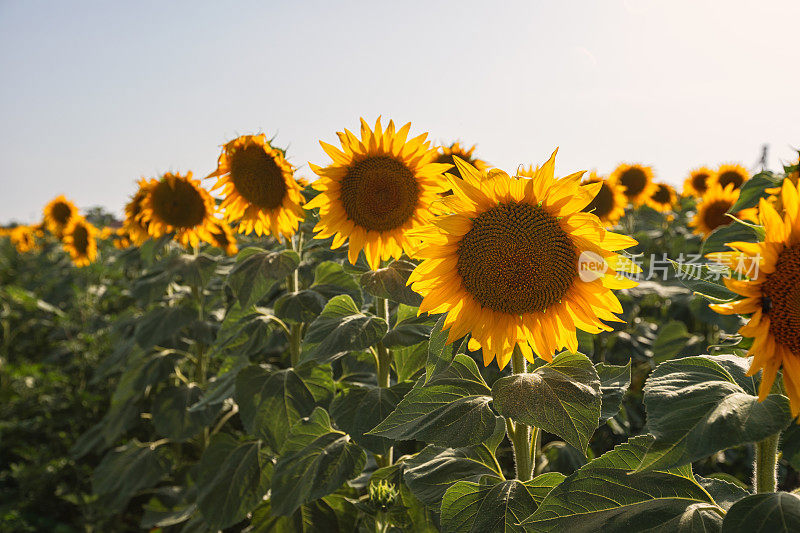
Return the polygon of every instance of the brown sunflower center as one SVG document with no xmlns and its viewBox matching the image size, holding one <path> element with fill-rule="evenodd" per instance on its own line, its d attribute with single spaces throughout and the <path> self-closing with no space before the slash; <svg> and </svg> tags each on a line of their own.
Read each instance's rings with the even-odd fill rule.
<svg viewBox="0 0 800 533">
<path fill-rule="evenodd" d="M 69 205 L 63 202 L 58 202 L 53 205 L 51 212 L 54 220 L 60 225 L 64 225 L 68 223 L 70 219 L 72 212 Z"/>
<path fill-rule="evenodd" d="M 591 212 L 597 216 L 602 218 L 610 214 L 614 207 L 614 194 L 611 188 L 604 182 L 595 198 L 582 210 L 585 212 Z"/>
<path fill-rule="evenodd" d="M 619 179 L 620 184 L 626 187 L 625 193 L 627 197 L 635 197 L 643 191 L 647 184 L 647 175 L 643 169 L 636 167 L 631 167 L 621 173 Z"/>
<path fill-rule="evenodd" d="M 789 348 L 795 353 L 800 353 L 800 245 L 795 245 L 784 250 L 778 258 L 774 272 L 768 275 L 762 289 L 765 304 L 763 307 L 770 319 L 769 331 L 779 343 Z"/>
<path fill-rule="evenodd" d="M 156 216 L 165 223 L 178 228 L 192 228 L 202 223 L 207 213 L 205 204 L 200 193 L 191 182 L 183 180 L 172 180 L 172 187 L 166 179 L 154 186 L 151 192 L 153 210 Z"/>
<path fill-rule="evenodd" d="M 80 224 L 74 227 L 72 234 L 73 245 L 80 255 L 86 255 L 89 245 L 89 235 L 88 231 L 84 225 Z"/>
<path fill-rule="evenodd" d="M 418 184 L 412 171 L 404 164 L 390 156 L 371 156 L 351 166 L 341 183 L 341 199 L 345 212 L 349 219 L 367 230 L 381 231 L 389 231 L 401 226 L 409 220 L 416 209 L 419 196 Z"/>
<path fill-rule="evenodd" d="M 236 189 L 248 202 L 264 209 L 273 209 L 280 206 L 287 192 L 287 188 L 282 171 L 274 159 L 260 145 L 248 145 L 235 151 L 232 155 L 230 165 L 230 174 Z"/>
<path fill-rule="evenodd" d="M 472 228 L 459 243 L 457 269 L 465 289 L 483 306 L 498 312 L 516 315 L 545 310 L 551 305 L 560 301 L 574 282 L 577 272 L 577 253 L 574 245 L 556 219 L 538 207 L 525 203 L 504 203 L 483 213 L 474 219 Z"/>
<path fill-rule="evenodd" d="M 710 231 L 722 226 L 726 226 L 734 222 L 731 218 L 727 216 L 727 212 L 732 206 L 731 202 L 724 200 L 715 200 L 708 205 L 703 215 L 703 221 Z"/>
<path fill-rule="evenodd" d="M 669 189 L 664 185 L 658 185 L 658 187 L 654 194 L 652 195 L 652 199 L 656 202 L 662 204 L 667 204 L 671 203 L 671 197 Z"/>
<path fill-rule="evenodd" d="M 706 192 L 707 188 L 707 180 L 709 176 L 707 173 L 702 172 L 698 172 L 693 175 L 691 181 L 693 188 L 700 193 Z"/>
<path fill-rule="evenodd" d="M 731 183 L 734 184 L 734 189 L 738 189 L 742 185 L 744 181 L 744 176 L 740 172 L 736 171 L 727 171 L 720 174 L 718 178 L 719 184 L 724 188 Z"/>
</svg>

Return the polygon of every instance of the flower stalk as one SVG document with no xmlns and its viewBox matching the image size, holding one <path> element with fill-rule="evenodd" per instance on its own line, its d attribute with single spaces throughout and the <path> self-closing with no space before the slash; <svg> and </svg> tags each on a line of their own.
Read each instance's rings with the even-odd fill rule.
<svg viewBox="0 0 800 533">
<path fill-rule="evenodd" d="M 536 457 L 538 454 L 539 428 L 529 426 L 520 422 L 514 422 L 507 419 L 507 432 L 512 445 L 515 460 L 516 478 L 521 481 L 527 481 L 531 479 L 535 470 Z M 527 365 L 524 356 L 519 348 L 515 346 L 512 356 L 512 372 L 516 374 L 523 374 L 527 372 Z"/>
<path fill-rule="evenodd" d="M 776 492 L 777 488 L 777 470 L 778 452 L 779 434 L 775 434 L 755 444 L 755 453 L 754 476 L 753 485 L 757 493 L 765 493 Z"/>
</svg>

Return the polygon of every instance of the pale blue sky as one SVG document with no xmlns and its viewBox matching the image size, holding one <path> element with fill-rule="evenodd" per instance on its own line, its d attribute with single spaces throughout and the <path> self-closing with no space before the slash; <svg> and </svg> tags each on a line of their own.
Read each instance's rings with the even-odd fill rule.
<svg viewBox="0 0 800 533">
<path fill-rule="evenodd" d="M 0 220 L 35 221 L 49 198 L 64 192 L 80 206 L 102 205 L 119 213 L 139 177 L 189 169 L 201 177 L 214 170 L 220 144 L 239 134 L 265 132 L 288 150 L 301 175 L 311 176 L 307 162 L 327 163 L 317 140 L 335 142 L 338 129 L 357 129 L 359 116 L 412 122 L 412 132 L 428 131 L 433 140 L 477 143 L 481 157 L 506 170 L 545 160 L 555 146 L 560 146 L 557 170 L 562 174 L 593 167 L 606 174 L 620 161 L 639 161 L 654 165 L 658 179 L 678 184 L 695 165 L 737 161 L 753 167 L 763 142 L 771 145 L 771 167 L 793 156 L 791 146 L 800 145 L 800 46 L 797 41 L 798 1 L 680 1 L 619 0 L 558 2 L 508 1 L 298 2 L 117 2 L 0 0 L 0 180 Z"/>
</svg>

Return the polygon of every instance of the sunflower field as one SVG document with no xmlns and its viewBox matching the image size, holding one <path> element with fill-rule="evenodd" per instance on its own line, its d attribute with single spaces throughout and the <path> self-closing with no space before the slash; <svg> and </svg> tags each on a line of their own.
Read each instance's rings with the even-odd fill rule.
<svg viewBox="0 0 800 533">
<path fill-rule="evenodd" d="M 339 143 L 319 142 L 329 158 L 309 165 L 315 176 L 300 177 L 286 153 L 264 134 L 240 136 L 221 146 L 217 168 L 139 179 L 120 220 L 98 209 L 82 213 L 68 197 L 58 196 L 44 207 L 41 221 L 0 230 L 0 530 L 74 532 L 465 532 L 800 531 L 800 236 L 800 199 L 797 160 L 774 172 L 725 163 L 688 170 L 680 192 L 659 179 L 648 164 L 624 163 L 604 173 L 556 171 L 556 153 L 508 173 L 482 160 L 475 147 L 435 144 L 418 132 L 379 120 L 337 133 Z"/>
</svg>

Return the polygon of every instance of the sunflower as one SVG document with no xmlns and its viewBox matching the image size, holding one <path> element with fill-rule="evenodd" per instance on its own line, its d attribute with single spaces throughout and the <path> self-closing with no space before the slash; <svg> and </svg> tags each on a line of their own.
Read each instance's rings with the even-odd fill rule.
<svg viewBox="0 0 800 533">
<path fill-rule="evenodd" d="M 123 227 L 119 227 L 110 236 L 113 246 L 118 249 L 125 249 L 130 247 L 134 245 L 134 240 L 127 228 Z"/>
<path fill-rule="evenodd" d="M 77 207 L 62 195 L 50 201 L 44 208 L 44 221 L 48 230 L 57 237 L 61 238 L 65 229 L 73 219 L 79 216 Z"/>
<path fill-rule="evenodd" d="M 622 321 L 615 315 L 623 310 L 612 289 L 635 287 L 636 282 L 616 274 L 620 268 L 632 269 L 630 262 L 615 252 L 636 244 L 631 238 L 606 231 L 598 217 L 583 210 L 602 187 L 599 182 L 580 186 L 581 172 L 558 180 L 554 178 L 555 152 L 550 159 L 529 179 L 514 179 L 505 174 L 491 179 L 460 159 L 456 159 L 463 181 L 447 174 L 455 194 L 442 200 L 454 213 L 436 217 L 430 225 L 414 232 L 423 242 L 416 255 L 424 260 L 408 278 L 412 288 L 424 297 L 419 313 L 447 313 L 448 343 L 471 333 L 470 349 L 482 348 L 485 365 L 496 358 L 501 369 L 505 367 L 517 345 L 529 361 L 534 361 L 534 353 L 549 361 L 559 348 L 578 349 L 576 329 L 594 333 L 612 330 L 604 321 Z M 597 267 L 585 277 L 581 265 L 591 259 Z"/>
<path fill-rule="evenodd" d="M 729 266 L 739 279 L 732 277 L 724 279 L 726 287 L 745 298 L 734 302 L 711 305 L 712 309 L 721 314 L 750 314 L 750 319 L 739 331 L 743 336 L 755 339 L 747 355 L 754 356 L 747 375 L 753 375 L 763 369 L 758 398 L 763 401 L 770 391 L 778 370 L 782 366 L 785 386 L 789 397 L 793 416 L 800 414 L 800 323 L 797 319 L 800 294 L 800 199 L 797 185 L 785 179 L 781 192 L 783 204 L 786 208 L 783 218 L 765 198 L 759 201 L 759 220 L 765 231 L 765 241 L 756 243 L 736 242 L 727 244 L 736 251 L 709 254 L 709 258 Z"/>
<path fill-rule="evenodd" d="M 282 151 L 271 146 L 264 134 L 241 136 L 225 144 L 219 157 L 217 170 L 208 176 L 218 178 L 211 190 L 221 188 L 224 199 L 221 205 L 228 222 L 238 221 L 238 231 L 245 234 L 255 231 L 257 235 L 269 234 L 279 239 L 283 236 L 288 239 L 295 233 L 305 214 L 302 205 L 301 187 L 293 177 L 293 168 L 286 160 Z"/>
<path fill-rule="evenodd" d="M 734 189 L 739 189 L 750 176 L 747 170 L 744 166 L 737 164 L 722 164 L 714 174 L 712 180 L 713 182 L 718 184 L 724 188 L 729 184 L 733 184 Z"/>
<path fill-rule="evenodd" d="M 211 237 L 207 242 L 223 250 L 229 256 L 235 255 L 238 251 L 237 240 L 231 228 L 228 223 L 222 220 L 214 219 L 211 223 L 209 230 Z"/>
<path fill-rule="evenodd" d="M 667 184 L 660 183 L 657 184 L 653 193 L 646 201 L 646 205 L 660 212 L 665 213 L 672 210 L 677 200 L 677 195 L 673 187 Z"/>
<path fill-rule="evenodd" d="M 448 146 L 441 146 L 438 150 L 439 153 L 436 160 L 437 163 L 448 164 L 452 166 L 450 172 L 460 179 L 462 178 L 454 162 L 454 156 L 459 158 L 465 161 L 481 171 L 485 170 L 490 166 L 486 162 L 478 158 L 473 155 L 477 145 L 473 145 L 469 150 L 465 146 L 461 146 L 459 142 L 455 142 Z"/>
<path fill-rule="evenodd" d="M 779 214 L 783 214 L 784 209 L 781 194 L 782 186 L 779 185 L 775 187 L 766 188 L 764 191 L 770 195 L 766 198 L 773 206 Z M 800 180 L 800 160 L 789 166 L 784 166 L 784 180 L 788 180 L 796 186 Z"/>
<path fill-rule="evenodd" d="M 583 185 L 589 185 L 593 183 L 602 183 L 600 189 L 583 211 L 592 213 L 596 215 L 606 227 L 614 226 L 625 213 L 625 207 L 627 200 L 623 192 L 622 188 L 597 175 L 595 171 L 592 171 L 589 177 L 583 181 Z"/>
<path fill-rule="evenodd" d="M 685 196 L 694 196 L 698 198 L 702 197 L 708 189 L 709 183 L 713 181 L 714 171 L 707 167 L 700 167 L 691 171 L 689 175 L 684 181 L 682 194 Z"/>
<path fill-rule="evenodd" d="M 610 175 L 609 180 L 617 186 L 624 188 L 623 192 L 630 203 L 635 207 L 642 205 L 653 193 L 656 187 L 653 181 L 653 172 L 651 167 L 638 164 L 620 164 Z"/>
<path fill-rule="evenodd" d="M 22 225 L 13 228 L 7 233 L 11 242 L 15 247 L 19 253 L 24 253 L 33 250 L 37 247 L 35 239 L 35 232 L 34 227 Z"/>
<path fill-rule="evenodd" d="M 97 254 L 97 236 L 100 232 L 96 227 L 81 217 L 75 217 L 64 230 L 63 243 L 64 250 L 68 252 L 74 264 L 79 267 L 85 266 L 95 261 Z"/>
<path fill-rule="evenodd" d="M 151 179 L 147 186 L 149 190 L 142 201 L 142 211 L 139 216 L 142 224 L 146 226 L 150 236 L 157 238 L 169 233 L 175 232 L 174 239 L 184 246 L 198 246 L 200 239 L 207 240 L 211 238 L 210 232 L 215 206 L 214 199 L 201 185 L 199 180 L 193 180 L 189 171 L 185 176 L 166 172 L 160 179 Z"/>
<path fill-rule="evenodd" d="M 126 231 L 132 244 L 139 246 L 149 238 L 147 225 L 142 219 L 143 205 L 144 201 L 148 194 L 150 185 L 146 179 L 143 178 L 138 181 L 138 190 L 125 206 L 125 218 L 123 222 L 123 227 Z"/>
<path fill-rule="evenodd" d="M 391 120 L 384 132 L 379 117 L 372 132 L 365 121 L 361 119 L 361 140 L 348 130 L 339 134 L 342 150 L 320 141 L 323 148 L 334 161 L 324 168 L 312 164 L 311 169 L 321 177 L 311 185 L 321 193 L 306 205 L 307 209 L 320 208 L 320 220 L 314 229 L 319 239 L 334 236 L 332 248 L 338 248 L 349 239 L 348 257 L 352 264 L 356 262 L 360 251 L 364 250 L 369 265 L 374 269 L 379 268 L 381 260 L 400 257 L 404 250 L 409 254 L 414 246 L 408 236 L 409 231 L 428 223 L 432 216 L 430 204 L 449 189 L 441 175 L 452 165 L 434 162 L 439 154 L 426 140 L 427 132 L 407 141 L 410 122 L 395 132 L 395 125 Z"/>
<path fill-rule="evenodd" d="M 705 239 L 717 228 L 731 224 L 734 220 L 728 216 L 728 212 L 738 199 L 740 190 L 734 188 L 732 183 L 723 188 L 718 183 L 712 183 L 699 204 L 695 215 L 688 225 L 694 228 L 694 233 L 700 235 Z M 737 219 L 755 221 L 757 209 L 749 208 L 734 214 Z"/>
</svg>

